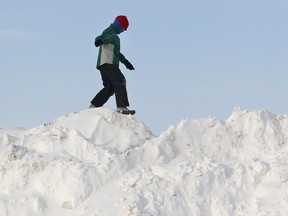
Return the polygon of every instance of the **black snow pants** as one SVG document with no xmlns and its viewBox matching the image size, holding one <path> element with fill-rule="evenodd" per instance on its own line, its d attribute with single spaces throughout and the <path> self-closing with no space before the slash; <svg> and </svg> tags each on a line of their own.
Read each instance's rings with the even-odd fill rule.
<svg viewBox="0 0 288 216">
<path fill-rule="evenodd" d="M 126 86 L 126 80 L 124 76 L 118 67 L 112 64 L 104 64 L 98 68 L 100 71 L 103 83 L 104 88 L 95 96 L 91 102 L 95 107 L 102 107 L 115 92 L 116 103 L 117 107 L 124 107 L 129 106 L 129 105 Z"/>
</svg>

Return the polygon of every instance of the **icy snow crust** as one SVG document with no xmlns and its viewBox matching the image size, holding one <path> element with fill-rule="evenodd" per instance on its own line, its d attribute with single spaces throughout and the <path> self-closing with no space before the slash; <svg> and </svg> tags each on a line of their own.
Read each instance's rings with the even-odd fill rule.
<svg viewBox="0 0 288 216">
<path fill-rule="evenodd" d="M 250 112 L 236 107 L 230 117 L 224 122 L 214 117 L 196 120 L 182 120 L 177 126 L 172 126 L 158 137 L 154 136 L 148 128 L 134 117 L 121 115 L 109 109 L 102 108 L 86 110 L 78 113 L 72 113 L 35 128 L 27 130 L 20 128 L 0 128 L 0 216 L 68 215 L 73 216 L 198 216 L 264 215 L 275 216 L 288 216 L 288 115 L 275 115 L 265 110 Z"/>
</svg>

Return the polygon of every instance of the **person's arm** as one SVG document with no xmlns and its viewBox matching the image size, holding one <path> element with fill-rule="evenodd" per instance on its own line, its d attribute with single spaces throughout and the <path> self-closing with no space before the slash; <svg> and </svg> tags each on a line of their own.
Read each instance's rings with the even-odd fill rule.
<svg viewBox="0 0 288 216">
<path fill-rule="evenodd" d="M 119 56 L 119 61 L 125 65 L 127 69 L 131 70 L 135 70 L 134 66 L 128 61 L 122 53 L 120 53 Z"/>
<path fill-rule="evenodd" d="M 120 52 L 119 57 L 119 61 L 124 64 L 125 61 L 127 60 L 124 55 Z"/>
<path fill-rule="evenodd" d="M 95 42 L 94 43 L 96 47 L 98 47 L 103 44 L 103 36 L 101 35 L 95 38 Z"/>
<path fill-rule="evenodd" d="M 107 36 L 109 37 L 103 37 L 105 36 L 101 35 L 95 38 L 95 46 L 97 47 L 103 44 L 106 44 L 113 43 L 114 40 L 115 42 L 115 36 L 113 35 Z"/>
</svg>

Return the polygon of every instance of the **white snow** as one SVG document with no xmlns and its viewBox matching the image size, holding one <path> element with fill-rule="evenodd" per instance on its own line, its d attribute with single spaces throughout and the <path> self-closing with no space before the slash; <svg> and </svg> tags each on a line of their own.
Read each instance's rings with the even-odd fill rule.
<svg viewBox="0 0 288 216">
<path fill-rule="evenodd" d="M 276 115 L 265 110 L 247 111 L 236 107 L 228 120 L 222 121 L 214 117 L 202 119 L 183 120 L 158 136 L 154 136 L 150 130 L 136 117 L 121 115 L 109 109 L 102 108 L 85 110 L 78 113 L 72 113 L 31 129 L 0 127 L 0 216 L 59 216 L 183 216 L 242 216 L 246 215 L 273 216 L 288 216 L 288 115 Z"/>
</svg>

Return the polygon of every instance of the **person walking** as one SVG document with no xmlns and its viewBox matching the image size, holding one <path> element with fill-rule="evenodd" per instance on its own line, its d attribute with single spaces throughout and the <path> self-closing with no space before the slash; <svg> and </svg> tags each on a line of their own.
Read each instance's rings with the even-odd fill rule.
<svg viewBox="0 0 288 216">
<path fill-rule="evenodd" d="M 126 58 L 120 51 L 120 39 L 118 35 L 128 29 L 129 23 L 127 16 L 121 15 L 116 17 L 113 23 L 107 28 L 103 31 L 101 35 L 97 36 L 94 43 L 96 47 L 99 47 L 99 50 L 97 62 L 97 68 L 100 72 L 103 83 L 103 89 L 99 91 L 96 95 L 92 100 L 89 108 L 93 108 L 102 107 L 115 92 L 115 99 L 116 97 L 117 112 L 124 114 L 135 114 L 135 110 L 128 110 L 129 104 L 126 86 L 126 80 L 124 76 L 119 68 L 119 62 L 123 63 L 128 70 L 134 70 L 134 67 Z"/>
</svg>

